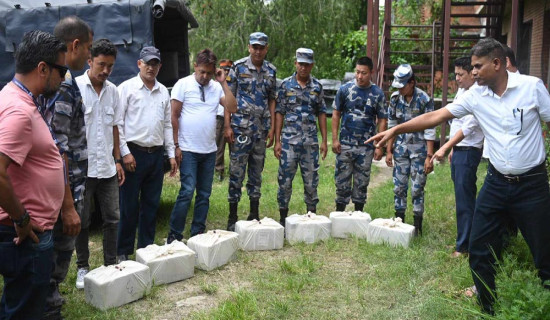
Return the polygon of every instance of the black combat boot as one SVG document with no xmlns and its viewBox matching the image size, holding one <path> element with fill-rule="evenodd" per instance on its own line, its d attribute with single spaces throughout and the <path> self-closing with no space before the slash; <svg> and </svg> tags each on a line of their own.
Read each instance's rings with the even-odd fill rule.
<svg viewBox="0 0 550 320">
<path fill-rule="evenodd" d="M 238 220 L 237 210 L 238 208 L 238 203 L 229 203 L 229 214 L 227 226 L 227 230 L 230 231 L 235 231 L 235 225 Z"/>
<path fill-rule="evenodd" d="M 355 211 L 360 211 L 362 212 L 364 208 L 364 203 L 354 203 L 355 209 Z"/>
<path fill-rule="evenodd" d="M 248 217 L 247 218 L 248 221 L 256 219 L 256 220 L 260 220 L 259 217 L 259 200 L 250 200 L 250 213 Z"/>
<path fill-rule="evenodd" d="M 308 206 L 307 211 L 312 213 L 316 213 L 316 207 L 309 207 Z"/>
<path fill-rule="evenodd" d="M 289 209 L 279 209 L 280 213 L 280 223 L 284 228 L 285 226 L 285 220 L 288 214 Z"/>
<path fill-rule="evenodd" d="M 402 222 L 405 223 L 405 212 L 403 211 L 396 211 L 395 213 L 395 217 L 397 218 L 401 218 Z"/>
<path fill-rule="evenodd" d="M 415 215 L 414 218 L 414 225 L 415 229 L 414 234 L 416 236 L 422 236 L 422 226 L 423 216 L 419 216 Z"/>
<path fill-rule="evenodd" d="M 341 203 L 336 203 L 336 211 L 341 212 L 345 211 L 346 205 L 347 204 Z"/>
</svg>

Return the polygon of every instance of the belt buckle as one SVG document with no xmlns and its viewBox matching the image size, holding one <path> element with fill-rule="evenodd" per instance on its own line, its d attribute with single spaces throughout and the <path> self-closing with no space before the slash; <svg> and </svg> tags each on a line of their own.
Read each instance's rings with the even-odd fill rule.
<svg viewBox="0 0 550 320">
<path fill-rule="evenodd" d="M 520 177 L 518 176 L 511 176 L 503 175 L 503 176 L 508 183 L 518 183 L 520 181 Z"/>
</svg>

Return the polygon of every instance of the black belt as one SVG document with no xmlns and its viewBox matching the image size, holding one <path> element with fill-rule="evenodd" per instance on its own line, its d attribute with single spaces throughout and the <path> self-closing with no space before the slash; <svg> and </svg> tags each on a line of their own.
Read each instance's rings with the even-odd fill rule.
<svg viewBox="0 0 550 320">
<path fill-rule="evenodd" d="M 466 151 L 470 150 L 481 151 L 481 148 L 479 148 L 471 146 L 454 146 L 453 149 L 453 151 Z"/>
<path fill-rule="evenodd" d="M 509 183 L 517 183 L 531 179 L 537 177 L 541 175 L 547 175 L 546 166 L 545 160 L 544 162 L 540 164 L 526 172 L 519 175 L 501 174 L 489 161 L 488 170 L 489 171 L 499 178 Z"/>
<path fill-rule="evenodd" d="M 143 147 L 131 142 L 127 142 L 128 146 L 135 149 L 148 153 L 153 153 L 157 151 L 161 148 L 163 148 L 162 144 L 161 146 Z"/>
</svg>

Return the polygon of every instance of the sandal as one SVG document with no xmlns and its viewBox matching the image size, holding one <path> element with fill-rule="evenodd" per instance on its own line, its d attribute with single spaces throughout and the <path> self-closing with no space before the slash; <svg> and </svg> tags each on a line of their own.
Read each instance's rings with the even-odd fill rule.
<svg viewBox="0 0 550 320">
<path fill-rule="evenodd" d="M 471 298 L 475 296 L 477 296 L 478 292 L 476 287 L 475 285 L 464 289 L 464 295 L 469 298 Z"/>
</svg>

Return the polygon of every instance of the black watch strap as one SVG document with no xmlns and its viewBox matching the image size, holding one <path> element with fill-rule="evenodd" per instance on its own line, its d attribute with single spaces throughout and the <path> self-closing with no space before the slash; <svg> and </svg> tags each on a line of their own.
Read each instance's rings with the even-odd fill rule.
<svg viewBox="0 0 550 320">
<path fill-rule="evenodd" d="M 25 208 L 23 216 L 20 217 L 22 218 L 16 219 L 11 219 L 17 226 L 22 228 L 28 225 L 30 221 L 30 216 L 26 209 Z"/>
<path fill-rule="evenodd" d="M 122 158 L 118 158 L 120 159 L 115 159 L 115 163 L 118 163 L 122 165 L 123 163 L 123 162 Z"/>
</svg>

